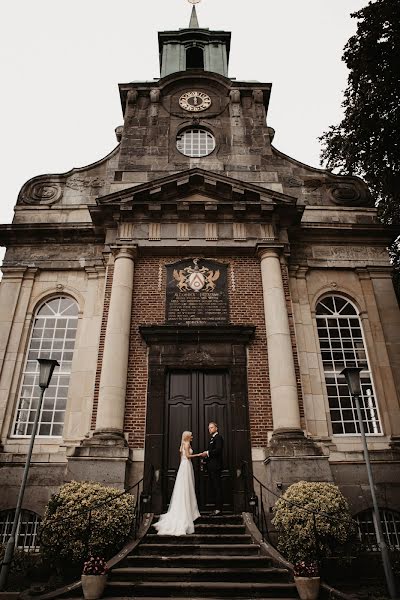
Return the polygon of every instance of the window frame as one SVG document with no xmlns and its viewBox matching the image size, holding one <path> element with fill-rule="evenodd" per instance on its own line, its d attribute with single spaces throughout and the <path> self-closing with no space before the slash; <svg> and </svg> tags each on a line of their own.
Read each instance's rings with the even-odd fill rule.
<svg viewBox="0 0 400 600">
<path fill-rule="evenodd" d="M 360 542 L 368 552 L 379 553 L 380 549 L 376 536 L 374 524 L 375 515 L 372 508 L 369 508 L 358 513 L 353 517 L 357 524 L 357 535 Z M 386 508 L 379 507 L 380 518 L 381 522 L 384 539 L 389 549 L 395 551 L 399 551 L 400 549 L 400 512 Z M 375 541 L 371 544 L 365 543 L 363 539 L 363 533 L 361 523 L 364 523 L 368 531 L 364 535 L 368 540 L 373 536 Z M 390 520 L 386 517 L 389 515 L 393 517 L 394 531 L 389 534 L 387 525 Z M 390 542 L 392 536 L 396 537 L 396 545 L 392 546 Z M 364 516 L 368 518 L 361 522 L 361 520 Z M 398 529 L 396 528 L 397 522 L 399 526 Z"/>
<path fill-rule="evenodd" d="M 22 390 L 25 384 L 25 375 L 27 375 L 27 368 L 30 352 L 36 350 L 32 346 L 33 335 L 36 322 L 40 312 L 47 304 L 55 300 L 65 299 L 74 303 L 76 307 L 76 315 L 67 315 L 67 318 L 72 318 L 76 319 L 76 324 L 74 342 L 72 349 L 65 349 L 65 342 L 72 340 L 67 340 L 64 333 L 63 346 L 59 351 L 72 353 L 71 362 L 71 367 L 68 373 L 61 371 L 56 367 L 54 374 L 68 376 L 68 385 L 60 387 L 67 387 L 65 401 L 65 408 L 61 411 L 64 412 L 61 433 L 58 435 L 50 433 L 48 434 L 40 434 L 40 428 L 41 424 L 49 423 L 51 428 L 59 422 L 54 423 L 54 414 L 56 411 L 57 394 L 54 398 L 53 408 L 51 409 L 52 417 L 50 421 L 42 421 L 43 412 L 45 404 L 43 401 L 36 438 L 40 438 L 43 443 L 53 440 L 62 440 L 65 423 L 65 419 L 67 408 L 68 393 L 70 387 L 72 371 L 72 363 L 76 346 L 79 321 L 79 304 L 76 298 L 68 294 L 62 293 L 44 298 L 37 306 L 33 314 L 22 368 L 15 407 L 11 424 L 10 440 L 29 440 L 31 437 L 31 433 L 20 434 L 16 432 L 22 397 Z M 41 355 L 45 357 L 52 351 L 42 350 Z M 28 418 L 32 411 L 31 402 L 28 410 Z M 38 377 L 38 370 L 30 375 Z M 42 343 L 44 335 L 39 339 Z M 57 393 L 60 386 L 57 384 Z M 69 328 L 66 324 L 65 331 Z M 33 385 L 38 388 L 38 383 Z M 46 393 L 43 399 L 46 400 Z M 31 423 L 28 419 L 27 424 Z M 30 399 L 32 402 L 33 395 Z"/>
<path fill-rule="evenodd" d="M 26 509 L 22 509 L 19 516 L 14 548 L 22 550 L 28 553 L 39 553 L 40 549 L 40 545 L 35 543 L 28 546 L 26 545 L 17 545 L 21 534 L 21 526 L 26 525 L 32 528 L 32 530 L 29 534 L 32 538 L 33 542 L 39 542 L 39 528 L 43 518 L 38 514 L 32 511 Z M 6 545 L 10 537 L 11 530 L 15 516 L 15 509 L 6 509 L 0 511 L 0 544 Z M 27 535 L 25 531 L 24 538 L 26 541 Z M 7 530 L 9 530 L 7 536 L 6 534 Z"/>
<path fill-rule="evenodd" d="M 363 345 L 362 349 L 365 353 L 365 359 L 367 368 L 362 370 L 368 373 L 374 401 L 374 406 L 380 431 L 374 432 L 365 431 L 365 435 L 369 437 L 381 437 L 385 436 L 383 429 L 383 421 L 381 417 L 374 379 L 362 320 L 360 316 L 360 312 L 355 302 L 345 294 L 334 291 L 330 291 L 319 297 L 315 304 L 315 308 L 314 312 L 315 318 L 316 334 L 318 342 L 319 356 L 320 361 L 327 408 L 327 417 L 329 427 L 332 437 L 345 438 L 360 438 L 361 433 L 357 431 L 345 433 L 334 432 L 331 411 L 336 410 L 344 410 L 340 405 L 337 409 L 331 408 L 329 400 L 328 385 L 325 378 L 330 374 L 335 375 L 336 385 L 338 385 L 337 380 L 338 371 L 330 370 L 325 372 L 325 366 L 322 356 L 321 339 L 319 334 L 318 321 L 319 320 L 318 309 L 319 304 L 328 298 L 337 297 L 345 301 L 351 305 L 355 311 L 354 316 L 349 318 L 357 317 Z M 362 412 L 364 409 L 364 397 L 362 397 L 360 403 Z M 332 350 L 331 340 L 332 338 L 328 335 L 330 349 Z M 349 410 L 353 410 L 353 414 L 356 414 L 355 406 Z M 356 424 L 356 430 L 358 419 L 351 421 Z M 342 421 L 342 426 L 348 421 Z M 340 395 L 337 396 L 340 402 Z M 366 423 L 364 420 L 364 427 Z M 331 316 L 335 318 L 333 314 Z"/>
<path fill-rule="evenodd" d="M 181 155 L 191 159 L 200 159 L 208 157 L 212 155 L 215 151 L 217 147 L 217 141 L 213 133 L 206 128 L 202 126 L 191 126 L 177 132 L 175 140 L 175 145 L 177 152 Z M 202 132 L 211 137 L 213 141 L 213 149 L 206 154 L 196 155 L 187 154 L 182 150 L 179 149 L 178 144 L 178 139 L 184 136 L 188 133 L 194 131 Z M 199 149 L 201 144 L 199 140 Z"/>
</svg>

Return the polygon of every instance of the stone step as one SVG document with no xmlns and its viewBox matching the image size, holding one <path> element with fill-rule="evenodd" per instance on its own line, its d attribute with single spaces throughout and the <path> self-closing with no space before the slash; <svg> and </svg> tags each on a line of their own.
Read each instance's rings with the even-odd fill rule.
<svg viewBox="0 0 400 600">
<path fill-rule="evenodd" d="M 185 553 L 195 556 L 213 555 L 238 556 L 258 555 L 260 549 L 259 545 L 250 543 L 240 544 L 232 544 L 228 545 L 215 543 L 211 544 L 200 544 L 188 543 L 183 545 L 167 543 L 167 544 L 159 542 L 161 536 L 153 536 L 157 539 L 152 543 L 144 542 L 137 547 L 136 554 L 141 556 L 149 554 L 153 556 L 174 556 L 181 555 L 184 547 Z M 192 539 L 193 536 L 187 536 Z"/>
<path fill-rule="evenodd" d="M 284 596 L 271 596 L 265 597 L 252 594 L 251 596 L 240 596 L 240 600 L 255 600 L 256 597 L 259 600 L 293 600 L 294 597 L 298 599 L 298 595 Z M 195 597 L 190 594 L 190 596 L 186 596 L 186 600 L 204 600 L 205 597 L 208 600 L 226 600 L 227 596 L 220 595 L 218 596 L 211 596 Z M 134 600 L 140 596 L 136 596 L 138 595 L 128 597 L 124 596 L 108 595 L 109 599 L 111 597 L 115 600 Z M 62 600 L 84 600 L 82 594 L 78 594 L 75 596 L 62 596 Z M 166 596 L 143 596 L 143 595 L 139 597 L 145 597 L 149 600 L 165 600 Z M 106 592 L 103 596 L 107 596 Z"/>
<path fill-rule="evenodd" d="M 227 545 L 234 544 L 244 544 L 246 543 L 251 544 L 252 539 L 250 535 L 244 534 L 195 534 L 197 533 L 183 536 L 171 536 L 154 534 L 148 533 L 145 538 L 146 543 L 155 543 L 162 544 L 181 545 L 204 544 L 223 544 Z"/>
<path fill-rule="evenodd" d="M 206 581 L 200 582 L 190 582 L 186 581 L 174 582 L 131 582 L 127 581 L 115 582 L 110 581 L 107 585 L 104 596 L 121 597 L 155 597 L 190 598 L 191 600 L 195 597 L 202 598 L 246 598 L 281 599 L 298 598 L 295 583 L 250 583 Z"/>
<path fill-rule="evenodd" d="M 204 568 L 209 567 L 218 568 L 222 567 L 227 568 L 251 568 L 262 567 L 266 568 L 272 565 L 272 560 L 264 556 L 250 555 L 231 555 L 227 556 L 222 554 L 200 555 L 193 553 L 194 554 L 162 555 L 133 555 L 129 556 L 121 563 L 120 567 L 185 567 Z"/>
<path fill-rule="evenodd" d="M 195 530 L 194 534 L 197 535 L 209 534 L 212 535 L 233 535 L 244 534 L 246 530 L 245 526 L 243 524 L 236 524 L 224 523 L 220 524 L 214 523 L 201 523 L 199 524 L 195 523 Z M 153 526 L 149 529 L 149 534 L 157 534 L 157 529 Z"/>
<path fill-rule="evenodd" d="M 236 568 L 180 568 L 167 566 L 162 568 L 158 567 L 134 567 L 116 568 L 111 571 L 110 578 L 111 582 L 145 582 L 147 583 L 155 581 L 170 582 L 194 582 L 213 581 L 214 583 L 221 582 L 239 582 L 243 583 L 264 582 L 272 583 L 277 582 L 288 582 L 289 575 L 287 569 L 273 568 L 250 568 L 246 567 Z"/>
<path fill-rule="evenodd" d="M 224 514 L 216 516 L 211 514 L 203 514 L 195 521 L 195 525 L 200 524 L 243 524 L 243 519 L 241 515 L 231 514 Z"/>
</svg>

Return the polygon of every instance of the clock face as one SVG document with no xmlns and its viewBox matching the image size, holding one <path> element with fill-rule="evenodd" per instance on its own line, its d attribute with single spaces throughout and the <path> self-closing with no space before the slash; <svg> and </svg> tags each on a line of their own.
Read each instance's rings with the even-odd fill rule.
<svg viewBox="0 0 400 600">
<path fill-rule="evenodd" d="M 197 91 L 189 91 L 182 95 L 179 100 L 179 105 L 184 109 L 188 111 L 197 112 L 202 111 L 208 109 L 211 105 L 211 99 L 206 93 Z"/>
</svg>

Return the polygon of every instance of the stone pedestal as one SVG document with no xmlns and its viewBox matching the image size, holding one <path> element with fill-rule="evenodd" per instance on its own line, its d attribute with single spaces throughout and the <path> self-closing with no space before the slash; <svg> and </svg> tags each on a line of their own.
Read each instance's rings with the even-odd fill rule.
<svg viewBox="0 0 400 600">
<path fill-rule="evenodd" d="M 280 457 L 297 457 L 318 456 L 322 455 L 322 450 L 311 440 L 305 436 L 302 430 L 289 428 L 285 428 L 274 430 L 267 453 L 271 456 Z"/>
<path fill-rule="evenodd" d="M 277 500 L 276 494 L 279 496 L 292 484 L 302 480 L 316 482 L 326 482 L 333 483 L 333 477 L 330 465 L 327 456 L 269 456 L 264 462 L 264 477 L 262 482 L 271 491 L 267 493 L 264 499 L 269 507 L 274 506 Z"/>
<path fill-rule="evenodd" d="M 104 484 L 124 489 L 126 484 L 126 468 L 129 455 L 129 450 L 124 444 L 124 440 L 119 439 L 119 444 L 116 440 L 92 437 L 90 440 L 85 440 L 81 446 L 72 449 L 68 455 L 68 464 L 66 478 L 67 481 L 95 481 Z"/>
</svg>

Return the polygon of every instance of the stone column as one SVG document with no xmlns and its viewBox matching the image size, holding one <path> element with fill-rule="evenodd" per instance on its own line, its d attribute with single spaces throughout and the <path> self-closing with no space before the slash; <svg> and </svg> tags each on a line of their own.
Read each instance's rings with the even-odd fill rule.
<svg viewBox="0 0 400 600">
<path fill-rule="evenodd" d="M 296 379 L 292 345 L 280 261 L 280 253 L 278 249 L 272 248 L 260 249 L 261 269 L 267 339 L 270 383 L 274 432 L 278 433 L 282 430 L 301 431 Z"/>
<path fill-rule="evenodd" d="M 95 436 L 123 438 L 123 430 L 129 347 L 133 287 L 135 248 L 125 246 L 115 249 L 115 255 L 114 272 L 104 347 L 100 385 Z"/>
</svg>

